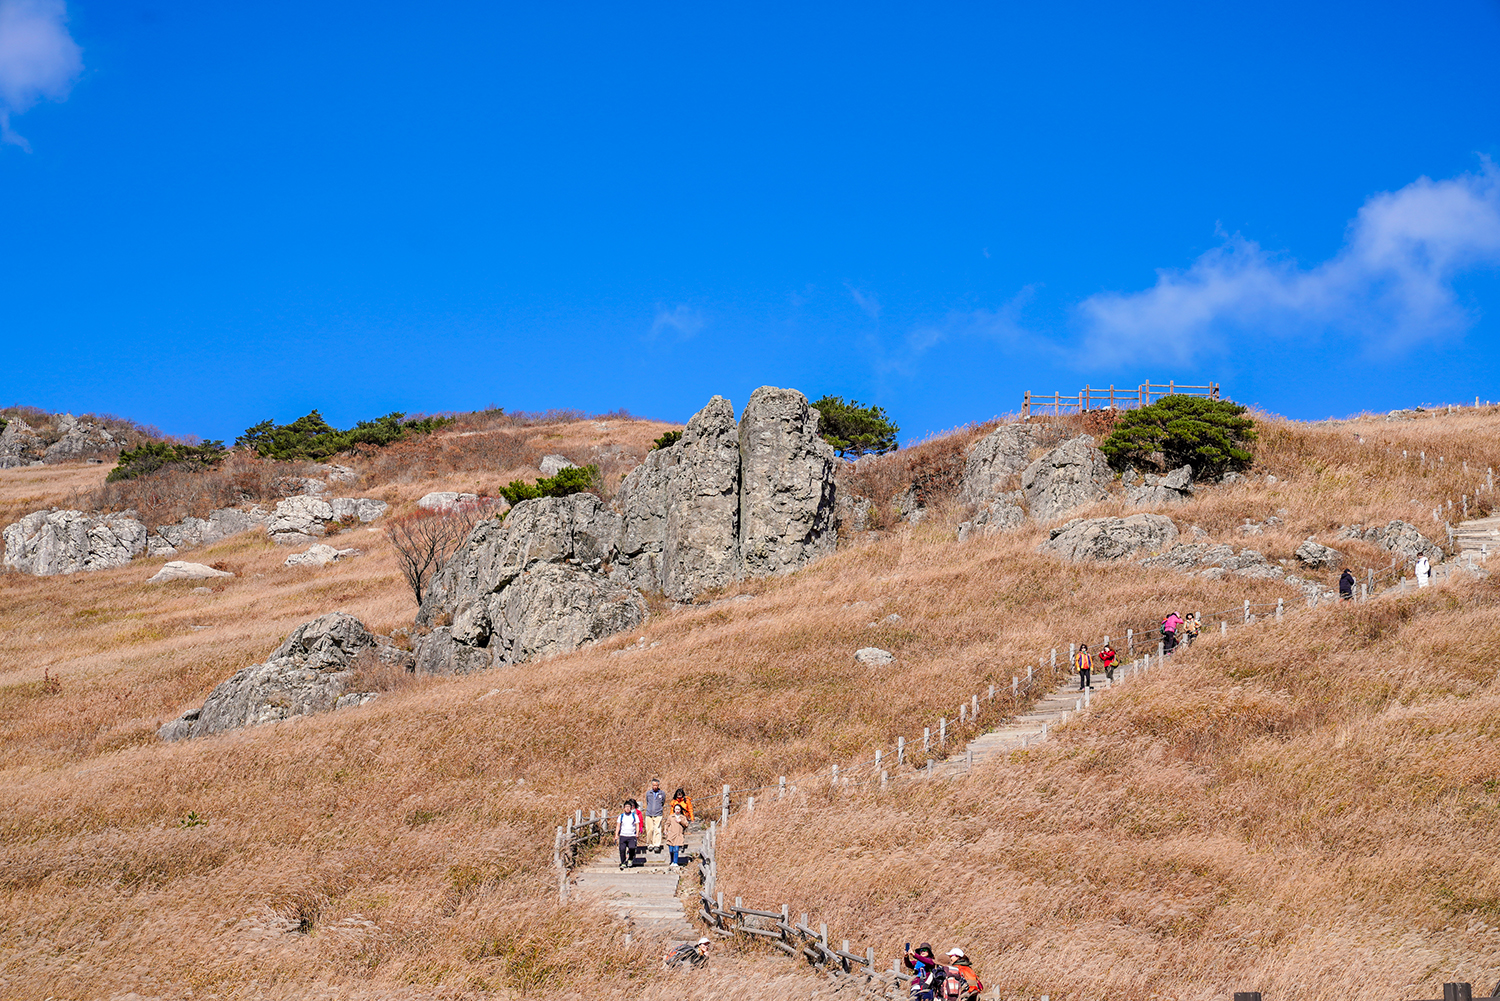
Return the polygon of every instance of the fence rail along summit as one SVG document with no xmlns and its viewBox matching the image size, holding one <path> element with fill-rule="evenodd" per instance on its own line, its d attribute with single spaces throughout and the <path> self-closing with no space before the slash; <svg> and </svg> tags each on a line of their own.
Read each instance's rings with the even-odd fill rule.
<svg viewBox="0 0 1500 1001">
<path fill-rule="evenodd" d="M 1219 399 L 1221 385 L 1212 382 L 1202 386 L 1177 385 L 1173 380 L 1165 384 L 1156 384 L 1148 381 L 1133 389 L 1117 389 L 1112 385 L 1107 389 L 1093 390 L 1087 384 L 1077 395 L 1043 394 L 1024 391 L 1021 418 L 1028 419 L 1034 411 L 1057 414 L 1082 412 L 1099 409 L 1123 409 L 1148 406 L 1157 399 L 1170 395 L 1184 395 Z"/>
</svg>

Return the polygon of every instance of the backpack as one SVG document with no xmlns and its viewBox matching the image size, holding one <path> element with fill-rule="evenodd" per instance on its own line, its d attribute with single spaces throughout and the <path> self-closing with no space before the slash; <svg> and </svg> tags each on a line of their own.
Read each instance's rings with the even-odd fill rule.
<svg viewBox="0 0 1500 1001">
<path fill-rule="evenodd" d="M 963 975 L 954 970 L 949 969 L 944 972 L 940 997 L 947 1001 L 957 1001 L 965 996 L 967 988 L 967 982 Z"/>
</svg>

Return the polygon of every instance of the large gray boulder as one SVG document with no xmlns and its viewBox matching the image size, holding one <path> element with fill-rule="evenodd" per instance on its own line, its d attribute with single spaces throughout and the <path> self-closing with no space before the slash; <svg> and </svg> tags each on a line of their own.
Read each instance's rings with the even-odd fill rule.
<svg viewBox="0 0 1500 1001">
<path fill-rule="evenodd" d="M 1146 474 L 1142 484 L 1128 487 L 1126 500 L 1133 505 L 1152 507 L 1182 503 L 1192 499 L 1193 471 L 1191 465 L 1185 465 L 1164 475 Z"/>
<path fill-rule="evenodd" d="M 740 475 L 739 534 L 740 561 L 747 576 L 766 576 L 792 571 L 833 550 L 837 542 L 834 528 L 835 492 L 833 473 L 836 451 L 818 435 L 819 414 L 797 390 L 762 387 L 754 391 L 742 415 L 739 430 Z"/>
<path fill-rule="evenodd" d="M 544 477 L 555 477 L 561 470 L 569 468 L 576 468 L 575 464 L 565 456 L 558 454 L 549 454 L 540 460 L 538 468 Z"/>
<path fill-rule="evenodd" d="M 1061 431 L 1048 424 L 1004 424 L 972 445 L 967 452 L 960 498 L 969 503 L 984 505 L 994 494 L 1013 489 L 1013 480 L 1023 472 L 1032 461 L 1035 449 L 1055 447 L 1063 438 Z"/>
<path fill-rule="evenodd" d="M 326 534 L 324 523 L 333 519 L 333 508 L 327 501 L 317 497 L 303 494 L 286 498 L 278 502 L 273 514 L 266 523 L 266 530 L 269 536 L 280 545 L 302 545 Z"/>
<path fill-rule="evenodd" d="M 1118 561 L 1136 556 L 1144 551 L 1157 553 L 1168 548 L 1178 537 L 1178 531 L 1171 519 L 1156 514 L 1137 514 L 1122 518 L 1075 519 L 1053 530 L 1050 539 L 1041 547 L 1072 561 Z"/>
<path fill-rule="evenodd" d="M 669 462 L 663 466 L 665 511 L 662 527 L 660 590 L 669 597 L 680 600 L 689 599 L 706 590 L 737 580 L 742 568 L 739 549 L 742 526 L 742 430 L 736 426 L 732 403 L 716 395 L 685 427 L 682 439 L 667 450 Z M 648 523 L 654 527 L 658 520 L 652 516 Z"/>
<path fill-rule="evenodd" d="M 214 688 L 202 707 L 187 712 L 158 729 L 158 736 L 169 742 L 326 711 L 373 697 L 369 692 L 351 700 L 344 694 L 353 679 L 352 669 L 358 657 L 368 650 L 378 661 L 393 665 L 408 664 L 411 655 L 392 646 L 386 638 L 374 635 L 355 617 L 336 611 L 300 626 L 261 664 L 249 666 Z"/>
<path fill-rule="evenodd" d="M 27 422 L 17 417 L 11 417 L 0 435 L 0 468 L 12 468 L 30 465 L 42 461 L 46 447 L 44 441 Z"/>
<path fill-rule="evenodd" d="M 76 510 L 36 511 L 4 529 L 5 565 L 29 574 L 43 576 L 106 569 L 122 566 L 146 550 L 147 534 L 145 526 L 128 513 L 92 515 Z"/>
<path fill-rule="evenodd" d="M 1315 569 L 1340 569 L 1344 562 L 1344 554 L 1336 549 L 1317 543 L 1313 537 L 1310 537 L 1297 547 L 1294 553 L 1295 558 L 1303 565 Z"/>
<path fill-rule="evenodd" d="M 217 569 L 203 564 L 181 561 L 169 561 L 154 575 L 147 579 L 147 583 L 158 583 L 179 580 L 197 580 L 234 577 L 234 573 Z"/>
<path fill-rule="evenodd" d="M 1022 473 L 1022 488 L 1031 517 L 1040 522 L 1050 521 L 1080 506 L 1105 499 L 1108 495 L 1107 488 L 1113 477 L 1106 458 L 1094 445 L 1092 437 L 1080 434 L 1030 463 Z"/>
<path fill-rule="evenodd" d="M 365 497 L 366 498 L 333 498 L 329 503 L 334 521 L 350 521 L 357 520 L 363 523 L 371 522 L 383 516 L 389 509 L 388 503 L 377 499 Z"/>
<path fill-rule="evenodd" d="M 482 614 L 472 614 L 464 620 L 455 619 L 455 631 L 462 624 L 467 630 L 486 629 L 496 664 L 510 664 L 572 651 L 592 641 L 638 627 L 647 618 L 647 608 L 640 592 L 598 574 L 562 564 L 548 563 L 534 565 L 483 606 Z"/>
</svg>

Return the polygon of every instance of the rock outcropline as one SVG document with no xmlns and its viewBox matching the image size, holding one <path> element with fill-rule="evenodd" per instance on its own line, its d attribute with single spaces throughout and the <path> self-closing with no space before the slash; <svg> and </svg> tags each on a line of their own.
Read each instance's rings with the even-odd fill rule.
<svg viewBox="0 0 1500 1001">
<path fill-rule="evenodd" d="M 1262 552 L 1247 548 L 1236 551 L 1228 544 L 1200 542 L 1180 544 L 1159 555 L 1140 560 L 1141 566 L 1162 568 L 1215 580 L 1228 574 L 1242 577 L 1279 580 L 1301 589 L 1305 595 L 1323 597 L 1335 593 L 1325 585 L 1287 573 L 1280 567 L 1269 562 Z"/>
<path fill-rule="evenodd" d="M 1089 435 L 1080 435 L 1033 461 L 1022 474 L 1022 488 L 1030 515 L 1036 521 L 1050 521 L 1082 505 L 1105 499 L 1108 495 L 1107 488 L 1113 477 L 1106 458 Z"/>
<path fill-rule="evenodd" d="M 1107 497 L 1112 475 L 1107 460 L 1087 434 L 1065 441 L 1061 431 L 1049 424 L 1004 424 L 968 449 L 959 499 L 975 506 L 975 517 L 959 526 L 959 539 L 966 539 L 975 531 L 991 532 L 1020 526 L 1029 516 L 1036 521 L 1050 521 L 1075 508 Z"/>
<path fill-rule="evenodd" d="M 269 536 L 279 545 L 307 545 L 326 534 L 325 523 L 332 521 L 351 521 L 370 522 L 383 515 L 389 507 L 386 503 L 372 498 L 335 498 L 326 500 L 320 497 L 305 494 L 289 497 L 279 501 L 274 512 L 266 521 L 265 527 Z"/>
<path fill-rule="evenodd" d="M 94 422 L 75 418 L 69 413 L 55 417 L 55 426 L 45 436 L 21 418 L 10 418 L 0 436 L 0 468 L 11 468 L 42 463 L 50 464 L 113 456 L 121 450 L 121 443 L 114 434 Z"/>
<path fill-rule="evenodd" d="M 1370 542 L 1400 556 L 1407 562 L 1411 562 L 1424 555 L 1434 562 L 1442 560 L 1442 552 L 1440 547 L 1420 533 L 1416 526 L 1401 520 L 1394 520 L 1383 526 L 1369 526 L 1355 525 L 1347 527 L 1339 533 L 1339 538 L 1358 539 Z"/>
<path fill-rule="evenodd" d="M 799 391 L 763 387 L 755 391 L 737 424 L 731 402 L 717 396 L 690 420 L 679 443 L 653 451 L 625 479 L 612 506 L 587 493 L 521 502 L 504 521 L 483 520 L 431 584 L 418 615 L 418 625 L 433 628 L 417 645 L 418 669 L 432 673 L 459 673 L 573 650 L 585 643 L 637 626 L 646 618 L 645 590 L 683 601 L 744 577 L 788 573 L 833 550 L 836 543 L 834 453 L 818 434 L 818 415 Z"/>
<path fill-rule="evenodd" d="M 74 510 L 35 511 L 3 530 L 6 566 L 37 576 L 75 573 L 123 566 L 147 548 L 147 528 L 129 512 L 97 516 Z"/>
<path fill-rule="evenodd" d="M 175 524 L 160 526 L 148 537 L 147 554 L 151 556 L 173 556 L 183 549 L 202 547 L 242 532 L 263 528 L 268 517 L 259 507 L 246 511 L 230 508 L 213 510 L 205 520 L 190 516 Z"/>
<path fill-rule="evenodd" d="M 1143 552 L 1160 553 L 1176 541 L 1179 533 L 1174 523 L 1168 517 L 1152 514 L 1138 514 L 1123 518 L 1074 519 L 1052 530 L 1049 541 L 1041 547 L 1072 561 L 1116 561 L 1136 556 Z"/>
<path fill-rule="evenodd" d="M 214 689 L 202 707 L 189 711 L 159 728 L 158 735 L 162 740 L 175 741 L 360 704 L 375 697 L 374 693 L 347 693 L 357 657 L 367 652 L 380 663 L 409 666 L 410 654 L 393 646 L 388 639 L 371 633 L 358 619 L 344 613 L 330 613 L 299 627 L 271 655 L 266 662 L 243 669 Z"/>
</svg>

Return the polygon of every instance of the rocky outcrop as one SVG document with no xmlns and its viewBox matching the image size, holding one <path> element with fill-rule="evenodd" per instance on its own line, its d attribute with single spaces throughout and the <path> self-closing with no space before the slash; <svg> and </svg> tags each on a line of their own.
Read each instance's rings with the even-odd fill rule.
<svg viewBox="0 0 1500 1001">
<path fill-rule="evenodd" d="M 1192 499 L 1193 471 L 1191 465 L 1185 465 L 1164 475 L 1146 474 L 1142 484 L 1128 487 L 1126 493 L 1128 502 L 1133 505 L 1154 507 L 1181 503 Z"/>
<path fill-rule="evenodd" d="M 985 505 L 994 495 L 1011 490 L 1017 485 L 1014 481 L 1032 462 L 1032 454 L 1036 449 L 1055 447 L 1063 438 L 1062 432 L 1049 424 L 1004 424 L 971 446 L 967 453 L 960 495 L 961 500 L 978 505 Z"/>
<path fill-rule="evenodd" d="M 480 499 L 477 494 L 446 491 L 427 493 L 417 501 L 417 507 L 424 510 L 439 511 L 448 511 L 463 506 L 478 504 Z"/>
<path fill-rule="evenodd" d="M 1052 530 L 1049 541 L 1042 545 L 1042 549 L 1054 552 L 1071 561 L 1118 561 L 1136 556 L 1143 552 L 1159 553 L 1176 541 L 1179 532 L 1171 519 L 1156 514 L 1138 514 L 1123 518 L 1075 519 Z"/>
<path fill-rule="evenodd" d="M 29 574 L 40 576 L 75 573 L 123 566 L 146 549 L 147 533 L 145 526 L 129 512 L 96 516 L 73 510 L 36 511 L 4 529 L 5 565 Z"/>
<path fill-rule="evenodd" d="M 1358 539 L 1372 543 L 1400 556 L 1408 563 L 1424 555 L 1431 561 L 1439 561 L 1442 557 L 1441 548 L 1421 534 L 1415 525 L 1401 520 L 1394 520 L 1383 526 L 1371 526 L 1355 525 L 1347 527 L 1339 533 L 1339 538 Z"/>
<path fill-rule="evenodd" d="M 1077 507 L 1108 497 L 1107 488 L 1113 477 L 1106 458 L 1094 445 L 1093 439 L 1087 435 L 1079 435 L 1031 462 L 1022 473 L 1022 489 L 1031 518 L 1042 522 L 1049 521 Z"/>
<path fill-rule="evenodd" d="M 12 417 L 0 433 L 0 468 L 13 468 L 41 462 L 46 449 L 44 441 L 27 422 L 17 417 Z"/>
<path fill-rule="evenodd" d="M 371 498 L 334 498 L 326 500 L 317 496 L 300 494 L 279 501 L 274 512 L 266 521 L 266 533 L 279 545 L 306 545 L 325 535 L 327 522 L 334 521 L 348 522 L 355 520 L 368 522 L 380 517 L 389 509 L 387 503 Z"/>
<path fill-rule="evenodd" d="M 339 549 L 322 543 L 315 543 L 306 551 L 290 555 L 284 562 L 283 566 L 324 566 L 329 563 L 361 555 L 361 550 L 354 548 Z"/>
<path fill-rule="evenodd" d="M 799 392 L 766 388 L 756 391 L 738 424 L 730 401 L 716 396 L 689 421 L 679 442 L 653 451 L 625 478 L 611 507 L 589 493 L 521 502 L 502 520 L 479 521 L 453 558 L 437 574 L 422 602 L 417 623 L 432 630 L 419 641 L 417 659 L 422 671 L 448 674 L 560 653 L 644 622 L 647 610 L 641 591 L 658 591 L 681 601 L 747 576 L 788 572 L 831 550 L 836 540 L 833 453 L 817 434 L 818 415 Z"/>
<path fill-rule="evenodd" d="M 336 611 L 300 626 L 262 663 L 245 668 L 214 688 L 202 707 L 187 712 L 158 729 L 159 738 L 170 741 L 199 737 L 357 704 L 374 697 L 373 693 L 346 693 L 358 657 L 367 653 L 381 662 L 394 665 L 409 664 L 411 655 L 393 646 L 387 638 L 374 635 L 356 618 Z"/>
<path fill-rule="evenodd" d="M 148 539 L 147 554 L 151 556 L 174 556 L 181 550 L 205 546 L 235 534 L 264 527 L 269 518 L 259 507 L 244 511 L 230 508 L 213 510 L 206 520 L 190 516 L 175 524 L 159 526 Z"/>
<path fill-rule="evenodd" d="M 544 477 L 555 477 L 561 470 L 569 468 L 577 468 L 575 464 L 565 456 L 557 454 L 549 454 L 540 460 L 538 468 Z"/>
<path fill-rule="evenodd" d="M 1295 558 L 1303 565 L 1313 569 L 1341 569 L 1344 563 L 1344 555 L 1340 551 L 1317 543 L 1313 537 L 1309 537 L 1297 547 L 1294 553 Z"/>
<path fill-rule="evenodd" d="M 819 414 L 799 391 L 764 386 L 754 391 L 742 415 L 739 428 L 740 479 L 739 516 L 739 560 L 747 576 L 766 576 L 790 572 L 833 550 L 836 543 L 833 521 L 835 502 L 834 470 L 835 452 L 818 434 Z"/>
<path fill-rule="evenodd" d="M 154 575 L 147 579 L 147 583 L 158 583 L 177 580 L 198 580 L 218 578 L 231 578 L 235 575 L 231 572 L 219 570 L 203 564 L 181 561 L 169 561 Z"/>
<path fill-rule="evenodd" d="M 52 464 L 79 461 L 92 458 L 117 455 L 120 450 L 120 444 L 112 433 L 103 427 L 90 421 L 80 421 L 69 414 L 64 414 L 56 419 L 55 431 L 61 431 L 61 436 L 46 448 L 42 458 L 43 463 Z"/>
<path fill-rule="evenodd" d="M 1299 588 L 1308 596 L 1324 597 L 1334 593 L 1326 585 L 1286 573 L 1281 567 L 1271 563 L 1261 552 L 1246 547 L 1236 552 L 1232 546 L 1221 543 L 1198 542 L 1178 545 L 1159 555 L 1140 560 L 1141 567 L 1160 568 L 1210 579 L 1217 579 L 1227 575 L 1258 579 L 1274 579 Z"/>
</svg>

